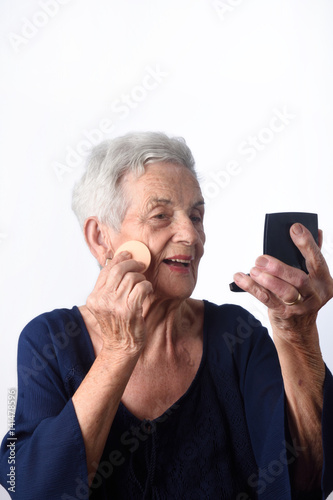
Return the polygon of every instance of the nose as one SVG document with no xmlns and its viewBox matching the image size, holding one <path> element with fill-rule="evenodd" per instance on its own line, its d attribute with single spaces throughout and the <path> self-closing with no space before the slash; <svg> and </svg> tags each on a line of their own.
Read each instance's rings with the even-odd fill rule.
<svg viewBox="0 0 333 500">
<path fill-rule="evenodd" d="M 186 244 L 189 246 L 194 245 L 198 242 L 199 237 L 198 232 L 190 217 L 187 214 L 181 215 L 175 223 L 175 232 L 174 239 L 177 243 L 181 243 Z"/>
</svg>

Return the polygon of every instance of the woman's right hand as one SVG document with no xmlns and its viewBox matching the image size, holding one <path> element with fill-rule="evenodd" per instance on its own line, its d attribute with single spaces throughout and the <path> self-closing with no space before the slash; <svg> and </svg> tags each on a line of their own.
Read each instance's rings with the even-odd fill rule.
<svg viewBox="0 0 333 500">
<path fill-rule="evenodd" d="M 86 305 L 97 321 L 100 327 L 103 343 L 103 351 L 110 350 L 128 355 L 134 355 L 140 352 L 145 343 L 146 329 L 143 313 L 143 303 L 149 294 L 153 292 L 152 285 L 142 273 L 145 265 L 132 259 L 130 252 L 121 252 L 102 269 L 99 275 L 94 288 L 87 300 Z"/>
</svg>

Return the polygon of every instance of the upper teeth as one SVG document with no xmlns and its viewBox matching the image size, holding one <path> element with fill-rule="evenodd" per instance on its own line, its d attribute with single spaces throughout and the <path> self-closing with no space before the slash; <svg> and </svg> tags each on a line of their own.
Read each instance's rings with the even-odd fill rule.
<svg viewBox="0 0 333 500">
<path fill-rule="evenodd" d="M 189 263 L 190 261 L 190 260 L 174 259 L 168 259 L 175 262 L 185 263 Z"/>
</svg>

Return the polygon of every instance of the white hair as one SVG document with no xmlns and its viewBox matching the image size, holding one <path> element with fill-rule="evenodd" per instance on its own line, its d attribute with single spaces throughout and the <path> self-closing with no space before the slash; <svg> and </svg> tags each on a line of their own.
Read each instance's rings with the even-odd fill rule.
<svg viewBox="0 0 333 500">
<path fill-rule="evenodd" d="M 165 134 L 160 132 L 138 132 L 129 134 L 110 140 L 104 141 L 93 148 L 87 160 L 85 173 L 73 189 L 72 207 L 83 230 L 85 220 L 91 216 L 95 216 L 103 223 L 119 231 L 130 200 L 125 199 L 122 187 L 122 180 L 126 174 L 133 173 L 138 176 L 142 175 L 145 171 L 145 166 L 151 163 L 159 162 L 170 163 L 181 165 L 190 170 L 197 179 L 194 163 L 194 158 L 184 139 L 180 137 L 169 137 Z"/>
</svg>

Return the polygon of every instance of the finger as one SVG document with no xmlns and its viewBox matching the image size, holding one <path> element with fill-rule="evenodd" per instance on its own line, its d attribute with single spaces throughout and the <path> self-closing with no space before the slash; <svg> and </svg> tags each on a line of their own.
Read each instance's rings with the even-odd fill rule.
<svg viewBox="0 0 333 500">
<path fill-rule="evenodd" d="M 131 256 L 130 252 L 126 251 L 122 251 L 124 252 L 121 252 L 114 257 L 112 258 L 107 258 L 105 264 L 104 268 L 107 267 L 111 268 L 115 265 L 122 261 L 127 260 L 131 258 Z"/>
<path fill-rule="evenodd" d="M 146 280 L 146 278 L 143 274 L 136 272 L 127 272 L 123 277 L 118 286 L 114 291 L 119 298 L 123 295 L 128 295 L 133 289 L 136 285 L 137 284 Z"/>
<path fill-rule="evenodd" d="M 132 260 L 135 262 L 142 264 L 142 268 L 145 264 L 141 262 L 136 260 L 137 259 L 132 259 L 132 257 L 131 253 L 125 250 L 118 254 L 113 258 L 107 258 L 106 261 L 105 265 L 103 269 L 107 268 L 110 269 L 121 262 L 128 260 Z"/>
<path fill-rule="evenodd" d="M 128 252 L 121 252 L 121 253 L 117 255 L 114 259 L 110 258 L 107 258 L 104 266 L 101 270 L 96 281 L 96 284 L 99 289 L 99 285 L 105 286 L 104 285 L 106 281 L 106 280 L 109 275 L 112 268 L 121 262 L 128 260 L 131 258 L 131 254 Z"/>
<path fill-rule="evenodd" d="M 131 292 L 128 296 L 127 303 L 128 303 L 128 307 L 132 310 L 142 311 L 143 303 L 147 296 L 153 293 L 153 287 L 150 281 L 144 280 L 134 286 Z"/>
<path fill-rule="evenodd" d="M 106 259 L 106 263 L 104 267 L 105 267 L 110 264 L 111 261 L 113 264 L 114 265 L 124 260 L 126 260 L 130 259 L 141 264 L 146 268 L 147 266 L 147 264 L 135 258 L 133 258 L 133 255 L 127 250 L 123 250 L 123 251 L 115 255 L 113 259 L 109 258 Z"/>
<path fill-rule="evenodd" d="M 318 231 L 318 245 L 321 251 L 322 248 L 323 240 L 323 232 L 320 228 Z"/>
<path fill-rule="evenodd" d="M 291 306 L 286 304 L 286 302 L 293 302 L 297 300 L 299 296 L 299 292 L 294 287 L 290 287 L 283 290 L 280 284 L 269 284 L 274 288 L 275 285 L 277 290 L 281 289 L 280 296 L 261 285 L 254 279 L 242 273 L 237 273 L 234 277 L 235 283 L 244 290 L 248 292 L 261 302 L 271 310 L 277 310 L 281 309 L 281 306 L 285 308 Z M 305 300 L 302 296 L 302 302 Z M 284 302 L 284 305 L 280 302 Z"/>
<path fill-rule="evenodd" d="M 253 279 L 249 275 L 242 273 L 236 273 L 233 277 L 236 284 L 245 291 L 249 293 L 259 300 L 259 301 L 268 306 L 271 301 L 272 303 L 272 295 L 265 288 L 261 286 Z"/>
<path fill-rule="evenodd" d="M 255 266 L 252 270 L 252 277 L 261 284 L 268 287 L 272 292 L 280 296 L 279 289 L 282 288 L 282 291 L 290 290 L 290 285 L 298 290 L 302 289 L 307 292 L 309 291 L 309 276 L 301 270 L 286 264 L 272 256 L 266 255 L 256 258 Z M 281 283 L 275 280 L 274 277 L 280 280 L 286 283 Z M 269 275 L 273 276 L 271 281 Z M 265 283 L 262 283 L 264 279 Z"/>
<path fill-rule="evenodd" d="M 297 223 L 290 227 L 290 235 L 293 241 L 300 251 L 305 259 L 307 268 L 310 274 L 314 274 L 319 275 L 329 274 L 328 267 L 319 247 L 315 241 L 312 235 L 308 229 L 301 224 Z"/>
<path fill-rule="evenodd" d="M 250 271 L 251 278 L 262 287 L 275 295 L 280 301 L 287 302 L 291 303 L 297 300 L 301 288 L 300 284 L 298 288 L 286 281 L 264 271 L 259 268 L 255 267 Z"/>
<path fill-rule="evenodd" d="M 106 288 L 110 292 L 114 291 L 119 285 L 123 276 L 126 272 L 135 271 L 140 271 L 144 265 L 141 266 L 135 261 L 131 259 L 131 253 L 124 251 L 119 254 L 113 259 L 108 261 L 108 265 L 104 266 L 101 270 L 98 276 L 94 287 L 92 293 L 99 293 Z M 122 270 L 118 268 L 118 272 L 113 269 L 125 262 L 132 262 L 127 266 L 123 267 Z M 114 282 L 114 277 L 116 274 L 116 282 Z"/>
<path fill-rule="evenodd" d="M 106 278 L 104 284 L 108 291 L 113 292 L 117 290 L 121 284 L 127 274 L 136 273 L 140 273 L 143 279 L 145 279 L 144 275 L 139 272 L 143 271 L 145 267 L 145 263 L 138 262 L 132 259 L 128 260 L 123 260 L 119 262 L 115 262 L 109 270 L 105 272 Z"/>
<path fill-rule="evenodd" d="M 95 284 L 94 291 L 99 290 L 105 285 L 106 281 L 111 269 L 120 262 L 126 260 L 126 259 L 130 259 L 131 255 L 129 252 L 122 252 L 121 254 L 117 255 L 117 257 L 112 260 L 113 259 L 106 259 L 106 263 L 105 265 L 101 270 Z"/>
</svg>

